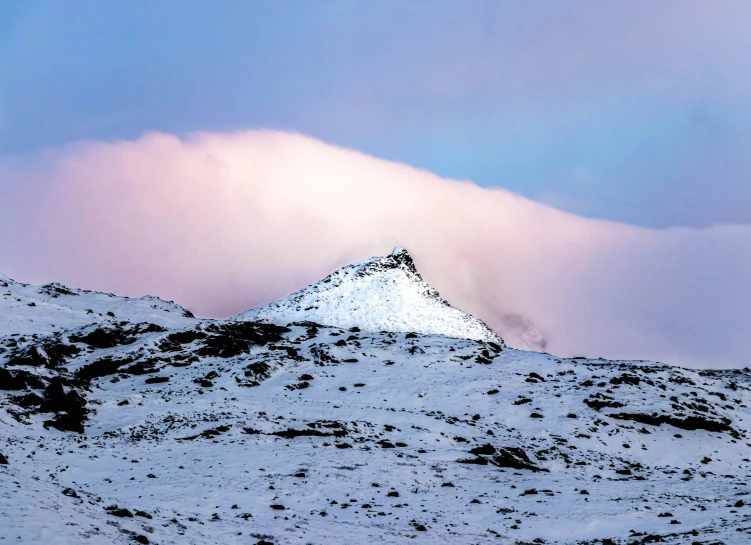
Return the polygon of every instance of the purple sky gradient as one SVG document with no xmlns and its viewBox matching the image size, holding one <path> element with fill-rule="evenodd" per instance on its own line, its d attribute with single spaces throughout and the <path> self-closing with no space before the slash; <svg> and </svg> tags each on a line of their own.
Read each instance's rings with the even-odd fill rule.
<svg viewBox="0 0 751 545">
<path fill-rule="evenodd" d="M 10 0 L 0 4 L 0 154 L 28 152 L 83 139 L 106 140 L 133 139 L 152 129 L 181 135 L 194 130 L 222 131 L 261 128 L 293 130 L 387 159 L 401 161 L 451 178 L 468 179 L 486 187 L 502 187 L 577 214 L 653 227 L 751 224 L 751 62 L 751 2 L 684 0 L 610 2 L 571 0 L 564 2 L 469 1 L 355 2 L 348 1 L 284 2 L 218 0 L 214 3 L 172 1 L 123 3 L 76 0 Z"/>
</svg>

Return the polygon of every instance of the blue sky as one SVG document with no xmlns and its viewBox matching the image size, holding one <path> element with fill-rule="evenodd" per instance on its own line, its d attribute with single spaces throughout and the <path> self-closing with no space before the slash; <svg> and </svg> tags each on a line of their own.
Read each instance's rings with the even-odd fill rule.
<svg viewBox="0 0 751 545">
<path fill-rule="evenodd" d="M 79 140 L 134 139 L 150 129 L 179 134 L 197 130 L 224 131 L 259 127 L 294 130 L 334 143 L 489 187 L 499 186 L 581 215 L 655 227 L 751 224 L 751 21 L 751 2 L 730 0 L 721 3 L 692 1 L 566 2 L 457 1 L 365 2 L 138 1 L 128 2 L 6 0 L 0 4 L 0 155 L 25 154 Z"/>
</svg>

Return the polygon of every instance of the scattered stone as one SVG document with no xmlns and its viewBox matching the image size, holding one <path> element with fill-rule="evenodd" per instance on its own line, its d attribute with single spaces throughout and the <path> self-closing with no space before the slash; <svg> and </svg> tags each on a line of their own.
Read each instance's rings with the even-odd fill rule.
<svg viewBox="0 0 751 545">
<path fill-rule="evenodd" d="M 109 514 L 115 516 L 123 518 L 133 518 L 133 513 L 129 510 L 125 508 L 120 508 L 116 505 L 104 508 Z"/>
</svg>

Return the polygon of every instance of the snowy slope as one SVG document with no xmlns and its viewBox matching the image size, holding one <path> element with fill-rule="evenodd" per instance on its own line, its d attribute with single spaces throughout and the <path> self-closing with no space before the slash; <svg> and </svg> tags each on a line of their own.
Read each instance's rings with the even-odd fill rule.
<svg viewBox="0 0 751 545">
<path fill-rule="evenodd" d="M 36 286 L 20 283 L 0 274 L 0 336 L 14 334 L 43 334 L 100 322 L 126 320 L 132 322 L 149 322 L 168 327 L 186 325 L 194 320 L 189 311 L 172 302 L 167 302 L 155 297 L 130 298 L 67 287 L 57 283 Z"/>
<path fill-rule="evenodd" d="M 389 256 L 372 258 L 340 269 L 318 282 L 275 302 L 244 312 L 237 316 L 237 320 L 270 322 L 282 325 L 296 321 L 307 321 L 347 328 L 356 327 L 366 331 L 412 332 L 495 342 L 502 345 L 504 341 L 481 321 L 464 312 L 449 305 L 435 290 L 425 283 L 416 268 L 412 258 L 404 248 L 396 247 Z"/>
<path fill-rule="evenodd" d="M 121 315 L 140 301 L 104 297 L 98 323 L 70 322 L 70 328 L 45 330 L 52 319 L 17 320 L 24 327 L 43 324 L 40 334 L 0 335 L 0 543 L 317 544 L 511 544 L 533 543 L 626 544 L 751 543 L 751 374 L 748 370 L 694 371 L 647 362 L 570 359 L 502 347 L 498 342 L 300 322 L 281 325 L 238 320 L 218 321 L 181 318 L 179 323 L 149 321 L 139 309 L 131 319 L 108 320 L 106 302 Z M 350 279 L 354 298 L 374 288 L 368 274 Z"/>
</svg>

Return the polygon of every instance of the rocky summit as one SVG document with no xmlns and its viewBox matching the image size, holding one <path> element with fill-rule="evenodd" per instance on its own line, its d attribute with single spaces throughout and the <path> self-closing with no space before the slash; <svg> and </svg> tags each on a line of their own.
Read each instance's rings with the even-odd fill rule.
<svg viewBox="0 0 751 545">
<path fill-rule="evenodd" d="M 751 395 L 749 370 L 696 371 L 649 362 L 560 357 L 509 348 L 484 323 L 451 306 L 423 281 L 407 251 L 400 250 L 350 266 L 284 299 L 227 320 L 200 320 L 178 305 L 151 297 L 134 299 L 53 285 L 31 286 L 0 276 L 0 543 L 302 544 L 361 543 L 525 544 L 530 543 L 631 544 L 751 544 Z"/>
<path fill-rule="evenodd" d="M 316 283 L 275 302 L 241 313 L 236 319 L 284 324 L 294 321 L 308 321 L 347 328 L 356 327 L 369 332 L 389 331 L 394 332 L 412 332 L 493 342 L 503 344 L 502 339 L 480 320 L 452 306 L 422 279 L 410 254 L 404 248 L 398 247 L 387 257 L 377 257 L 342 268 Z"/>
</svg>

